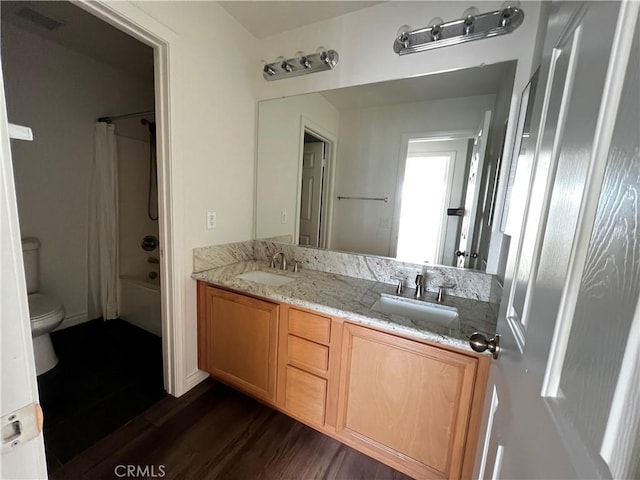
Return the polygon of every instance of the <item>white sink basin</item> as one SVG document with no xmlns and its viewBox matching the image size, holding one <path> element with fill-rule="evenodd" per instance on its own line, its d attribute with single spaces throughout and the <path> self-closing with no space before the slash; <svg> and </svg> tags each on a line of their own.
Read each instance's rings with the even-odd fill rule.
<svg viewBox="0 0 640 480">
<path fill-rule="evenodd" d="M 281 286 L 289 283 L 294 281 L 295 279 L 281 275 L 257 270 L 244 273 L 236 276 L 236 278 L 275 287 Z"/>
<path fill-rule="evenodd" d="M 457 309 L 453 307 L 400 297 L 385 294 L 381 294 L 379 298 L 370 309 L 383 313 L 396 315 L 418 321 L 425 321 L 435 323 L 450 328 L 458 328 L 459 324 L 459 317 Z"/>
</svg>

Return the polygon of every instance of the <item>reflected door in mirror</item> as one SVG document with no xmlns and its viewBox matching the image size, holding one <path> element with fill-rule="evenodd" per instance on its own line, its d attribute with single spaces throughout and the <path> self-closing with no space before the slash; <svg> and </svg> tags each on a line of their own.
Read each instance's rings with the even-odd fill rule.
<svg viewBox="0 0 640 480">
<path fill-rule="evenodd" d="M 299 242 L 300 245 L 319 247 L 321 215 L 321 207 L 323 176 L 323 165 L 325 146 L 323 142 L 304 143 L 304 149 L 302 163 L 301 196 Z"/>
</svg>

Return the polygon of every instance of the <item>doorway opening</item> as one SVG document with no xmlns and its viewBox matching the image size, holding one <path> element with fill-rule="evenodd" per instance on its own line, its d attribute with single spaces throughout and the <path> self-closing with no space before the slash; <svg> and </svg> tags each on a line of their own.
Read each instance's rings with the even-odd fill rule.
<svg viewBox="0 0 640 480">
<path fill-rule="evenodd" d="M 160 281 L 166 274 L 158 245 L 168 237 L 161 229 L 165 210 L 159 201 L 155 125 L 156 98 L 154 72 L 154 49 L 69 2 L 2 2 L 2 57 L 9 117 L 33 129 L 34 142 L 12 145 L 12 151 L 18 208 L 27 276 L 34 280 L 29 288 L 29 304 L 36 360 L 40 398 L 46 419 L 44 435 L 50 469 L 55 469 L 165 396 L 165 365 L 171 365 L 163 335 L 165 286 Z M 44 297 L 54 299 L 56 323 L 41 335 L 41 321 L 46 313 L 34 299 Z M 41 363 L 34 328 L 50 348 L 47 362 Z M 93 270 L 89 258 L 95 252 L 100 271 Z"/>
<path fill-rule="evenodd" d="M 300 167 L 300 173 L 297 224 L 297 243 L 302 246 L 308 246 L 318 248 L 328 248 L 328 241 L 329 235 L 328 226 L 329 222 L 328 218 L 330 195 L 329 196 L 331 173 L 331 157 L 334 143 L 328 138 L 305 126 L 303 132 Z"/>
<path fill-rule="evenodd" d="M 465 183 L 471 151 L 471 143 L 472 131 L 461 131 L 447 134 L 428 134 L 405 135 L 402 140 L 399 165 L 397 190 L 399 199 L 395 207 L 393 230 L 394 245 L 391 255 L 399 260 L 413 263 L 446 264 L 455 264 L 455 253 L 459 240 L 462 223 L 457 213 L 462 209 L 467 191 Z"/>
<path fill-rule="evenodd" d="M 402 136 L 398 167 L 397 187 L 398 197 L 395 207 L 392 237 L 391 256 L 407 262 L 452 265 L 467 268 L 478 268 L 479 247 L 482 243 L 483 227 L 489 220 L 491 210 L 489 203 L 495 196 L 490 184 L 495 190 L 497 182 L 490 183 L 491 164 L 485 161 L 492 111 L 486 110 L 476 130 L 465 130 L 445 132 L 429 132 L 422 134 L 406 134 Z M 485 163 L 490 165 L 485 172 Z"/>
<path fill-rule="evenodd" d="M 396 259 L 412 263 L 425 263 L 437 264 L 441 263 L 446 239 L 446 210 L 451 201 L 452 181 L 456 158 L 456 151 L 429 152 L 422 149 L 427 142 L 423 140 L 409 140 L 403 184 L 401 195 L 403 200 L 400 212 L 400 221 Z M 429 192 L 429 200 L 425 201 L 425 192 Z"/>
</svg>

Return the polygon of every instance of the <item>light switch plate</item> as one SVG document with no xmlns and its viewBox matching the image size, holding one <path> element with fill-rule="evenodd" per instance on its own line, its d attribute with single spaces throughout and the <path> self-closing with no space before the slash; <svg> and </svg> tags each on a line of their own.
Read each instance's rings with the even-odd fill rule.
<svg viewBox="0 0 640 480">
<path fill-rule="evenodd" d="M 207 229 L 215 229 L 217 226 L 217 217 L 216 212 L 207 212 L 206 217 L 206 221 Z"/>
</svg>

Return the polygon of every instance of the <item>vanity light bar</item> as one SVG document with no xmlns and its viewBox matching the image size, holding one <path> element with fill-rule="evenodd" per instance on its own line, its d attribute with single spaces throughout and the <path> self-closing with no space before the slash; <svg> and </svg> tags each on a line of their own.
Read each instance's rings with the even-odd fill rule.
<svg viewBox="0 0 640 480">
<path fill-rule="evenodd" d="M 428 50 L 511 33 L 521 25 L 524 19 L 524 13 L 520 8 L 513 6 L 507 6 L 503 9 L 476 15 L 469 15 L 464 18 L 433 25 L 415 30 L 399 32 L 393 44 L 394 52 L 400 55 L 404 55 Z"/>
<path fill-rule="evenodd" d="M 331 70 L 337 65 L 339 58 L 338 53 L 334 50 L 324 50 L 319 52 L 285 60 L 278 61 L 264 65 L 263 70 L 263 76 L 265 80 L 270 81 L 299 76 L 322 71 Z"/>
</svg>

